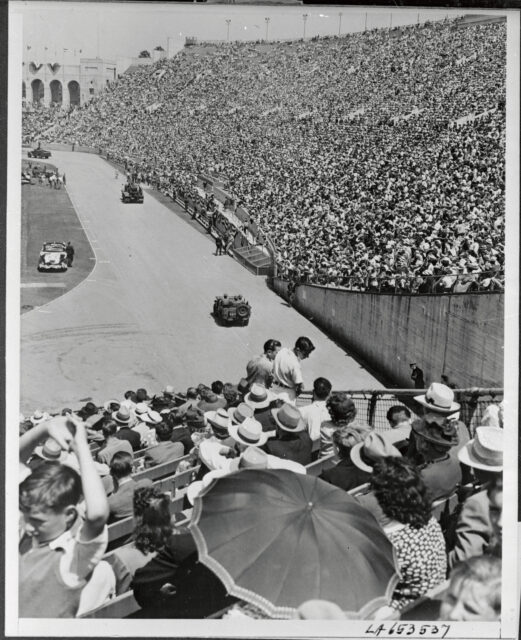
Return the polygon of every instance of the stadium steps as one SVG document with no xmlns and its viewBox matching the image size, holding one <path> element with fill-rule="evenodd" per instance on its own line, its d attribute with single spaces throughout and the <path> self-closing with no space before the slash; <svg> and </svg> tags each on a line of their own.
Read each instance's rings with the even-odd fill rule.
<svg viewBox="0 0 521 640">
<path fill-rule="evenodd" d="M 234 247 L 233 251 L 237 259 L 245 266 L 258 275 L 269 275 L 272 270 L 272 260 L 259 248 L 250 246 L 248 247 Z"/>
</svg>

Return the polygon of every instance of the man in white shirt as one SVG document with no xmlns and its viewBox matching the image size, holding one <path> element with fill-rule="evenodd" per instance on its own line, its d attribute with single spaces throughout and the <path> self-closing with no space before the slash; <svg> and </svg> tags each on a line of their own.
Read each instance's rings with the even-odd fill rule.
<svg viewBox="0 0 521 640">
<path fill-rule="evenodd" d="M 320 439 L 320 427 L 322 423 L 332 419 L 326 406 L 326 401 L 331 392 L 332 388 L 330 381 L 322 377 L 318 377 L 313 384 L 313 399 L 311 404 L 299 408 L 306 425 L 311 441 L 316 441 Z"/>
<path fill-rule="evenodd" d="M 277 354 L 281 347 L 281 343 L 275 339 L 270 339 L 264 343 L 263 350 L 265 352 L 249 361 L 246 367 L 247 373 L 246 378 L 250 387 L 256 383 L 262 384 L 264 387 L 269 388 L 272 382 L 273 377 L 272 373 L 273 369 L 273 362 Z"/>
<path fill-rule="evenodd" d="M 279 398 L 295 405 L 297 396 L 302 392 L 303 386 L 303 379 L 300 365 L 300 361 L 307 358 L 315 348 L 310 339 L 306 337 L 299 337 L 296 342 L 293 350 L 286 348 L 281 348 L 278 352 L 274 360 L 273 373 L 274 379 L 271 391 Z"/>
</svg>

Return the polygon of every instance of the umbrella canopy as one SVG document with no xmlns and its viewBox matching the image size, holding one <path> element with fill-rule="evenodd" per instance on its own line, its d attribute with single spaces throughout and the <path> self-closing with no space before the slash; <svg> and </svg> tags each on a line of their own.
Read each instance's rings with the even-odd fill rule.
<svg viewBox="0 0 521 640">
<path fill-rule="evenodd" d="M 317 478 L 282 470 L 259 470 L 248 469 L 214 480 L 196 499 L 190 527 L 199 552 L 199 560 L 217 575 L 231 594 L 261 608 L 273 618 L 293 618 L 300 604 L 311 599 L 329 600 L 339 605 L 343 611 L 362 617 L 377 607 L 388 603 L 398 579 L 398 571 L 392 545 L 372 515 L 345 492 Z"/>
</svg>

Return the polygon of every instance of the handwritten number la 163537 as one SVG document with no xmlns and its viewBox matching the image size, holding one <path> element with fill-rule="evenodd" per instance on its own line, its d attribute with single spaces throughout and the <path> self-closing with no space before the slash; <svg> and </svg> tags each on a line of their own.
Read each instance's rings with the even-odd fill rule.
<svg viewBox="0 0 521 640">
<path fill-rule="evenodd" d="M 419 625 L 412 623 L 404 623 L 396 622 L 390 625 L 388 624 L 371 624 L 365 631 L 366 636 L 371 635 L 377 637 L 408 636 L 431 638 L 436 637 L 441 638 L 445 638 L 451 626 L 447 624 L 436 625 L 434 624 L 423 624 Z"/>
</svg>

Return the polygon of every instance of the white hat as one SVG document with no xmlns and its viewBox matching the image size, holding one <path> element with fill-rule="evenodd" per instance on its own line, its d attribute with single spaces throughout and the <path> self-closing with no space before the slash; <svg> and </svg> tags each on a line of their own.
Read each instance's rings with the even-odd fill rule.
<svg viewBox="0 0 521 640">
<path fill-rule="evenodd" d="M 41 410 L 37 409 L 30 418 L 31 423 L 36 426 L 38 424 L 50 418 L 49 414 Z"/>
<path fill-rule="evenodd" d="M 267 390 L 263 385 L 257 383 L 253 383 L 250 390 L 244 397 L 244 402 L 256 409 L 260 409 L 268 407 L 271 402 L 273 398 L 272 393 Z"/>
<path fill-rule="evenodd" d="M 216 427 L 221 430 L 228 430 L 231 421 L 227 411 L 222 408 L 215 411 L 211 411 L 206 414 L 206 420 L 212 427 Z"/>
<path fill-rule="evenodd" d="M 141 420 L 147 423 L 156 425 L 162 422 L 163 418 L 159 412 L 153 410 L 149 410 L 146 414 L 141 414 L 140 417 Z"/>
<path fill-rule="evenodd" d="M 458 453 L 459 460 L 468 466 L 475 468 L 492 472 L 501 472 L 503 468 L 503 442 L 504 434 L 503 429 L 496 427 L 481 426 L 476 428 L 474 439 L 466 443 Z"/>
<path fill-rule="evenodd" d="M 455 413 L 460 409 L 460 404 L 454 402 L 454 391 L 447 386 L 441 383 L 433 382 L 424 395 L 416 396 L 414 398 L 417 402 L 427 408 L 432 412 L 445 414 L 447 415 Z"/>
<path fill-rule="evenodd" d="M 246 418 L 243 422 L 237 425 L 231 424 L 229 427 L 229 432 L 233 439 L 239 443 L 248 446 L 255 446 L 259 447 L 265 444 L 268 438 L 266 433 L 263 432 L 261 423 L 253 418 Z"/>
</svg>

